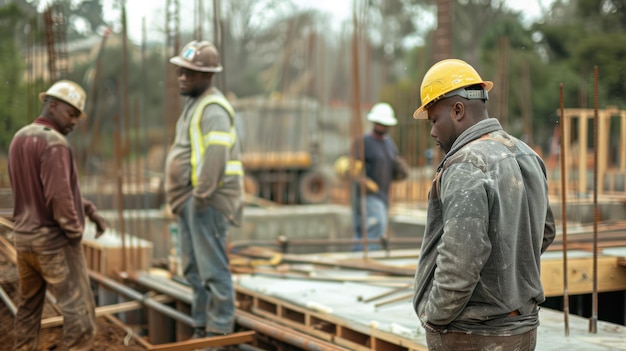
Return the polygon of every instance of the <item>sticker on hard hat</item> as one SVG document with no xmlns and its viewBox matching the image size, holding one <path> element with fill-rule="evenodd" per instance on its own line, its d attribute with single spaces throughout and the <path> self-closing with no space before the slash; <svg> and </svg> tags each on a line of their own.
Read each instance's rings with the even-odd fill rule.
<svg viewBox="0 0 626 351">
<path fill-rule="evenodd" d="M 187 49 L 183 55 L 183 57 L 191 61 L 194 56 L 196 51 L 195 48 L 191 47 Z"/>
</svg>

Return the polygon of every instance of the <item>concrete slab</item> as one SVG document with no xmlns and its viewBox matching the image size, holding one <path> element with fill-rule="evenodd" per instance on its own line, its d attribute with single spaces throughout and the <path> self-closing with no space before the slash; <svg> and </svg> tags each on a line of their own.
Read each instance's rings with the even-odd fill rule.
<svg viewBox="0 0 626 351">
<path fill-rule="evenodd" d="M 310 310 L 314 313 L 326 315 L 330 318 L 343 320 L 353 328 L 374 333 L 382 332 L 396 335 L 401 343 L 403 338 L 406 344 L 418 344 L 426 347 L 424 331 L 414 313 L 410 298 L 405 298 L 393 303 L 375 306 L 384 301 L 390 301 L 411 292 L 410 287 L 406 290 L 397 292 L 384 298 L 366 303 L 362 301 L 396 289 L 394 288 L 354 282 L 330 282 L 289 279 L 244 275 L 238 275 L 236 279 L 236 285 L 269 297 L 275 298 Z M 540 315 L 537 350 L 548 351 L 563 351 L 626 350 L 626 327 L 610 323 L 598 321 L 598 333 L 594 334 L 588 332 L 589 320 L 573 315 L 569 315 L 570 335 L 565 336 L 564 317 L 563 312 L 542 308 Z"/>
</svg>

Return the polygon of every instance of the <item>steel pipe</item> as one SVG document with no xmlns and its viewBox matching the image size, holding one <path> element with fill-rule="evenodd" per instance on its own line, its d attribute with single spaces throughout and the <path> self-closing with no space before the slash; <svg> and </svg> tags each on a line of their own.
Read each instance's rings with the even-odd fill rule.
<svg viewBox="0 0 626 351">
<path fill-rule="evenodd" d="M 291 330 L 265 319 L 262 319 L 244 311 L 237 309 L 235 313 L 236 323 L 241 326 L 253 330 L 277 340 L 293 345 L 305 350 L 314 351 L 340 351 L 345 351 L 346 349 L 338 346 Z M 159 284 L 158 279 L 152 279 L 146 275 L 139 275 L 133 278 L 134 281 L 160 293 L 168 295 L 179 301 L 187 303 L 191 303 L 191 295 L 174 286 L 166 284 Z"/>
<path fill-rule="evenodd" d="M 116 281 L 96 272 L 90 271 L 89 274 L 91 278 L 106 287 L 114 291 L 134 300 L 139 301 L 146 306 L 171 318 L 184 323 L 190 326 L 194 326 L 193 318 L 175 309 L 157 301 L 137 291 L 117 282 Z"/>
<path fill-rule="evenodd" d="M 186 303 L 190 305 L 192 301 L 191 293 L 186 293 L 180 289 L 174 286 L 169 284 L 165 284 L 157 279 L 151 278 L 149 275 L 140 274 L 131 276 L 131 280 L 148 288 L 171 297 L 178 301 Z"/>
<path fill-rule="evenodd" d="M 15 316 L 16 316 L 17 309 L 10 297 L 8 295 L 0 285 L 0 298 L 5 304 L 14 317 Z"/>
</svg>

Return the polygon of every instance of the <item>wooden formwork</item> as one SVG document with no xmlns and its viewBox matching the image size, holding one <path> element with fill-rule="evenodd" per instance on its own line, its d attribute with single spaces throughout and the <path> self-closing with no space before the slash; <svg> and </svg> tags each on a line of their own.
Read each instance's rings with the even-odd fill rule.
<svg viewBox="0 0 626 351">
<path fill-rule="evenodd" d="M 153 256 L 153 245 L 151 242 L 133 237 L 127 237 L 125 246 L 120 240 L 106 238 L 106 236 L 99 239 L 83 239 L 82 244 L 85 255 L 86 262 L 89 269 L 108 276 L 114 275 L 119 272 L 128 271 L 149 270 Z"/>
<path fill-rule="evenodd" d="M 381 351 L 417 351 L 427 350 L 426 346 L 417 343 L 409 339 L 393 334 L 349 322 L 333 315 L 315 310 L 313 305 L 311 309 L 292 304 L 283 300 L 260 294 L 240 286 L 236 286 L 236 298 L 240 309 L 250 311 L 254 314 L 327 341 L 351 350 L 362 351 L 376 350 Z"/>
</svg>

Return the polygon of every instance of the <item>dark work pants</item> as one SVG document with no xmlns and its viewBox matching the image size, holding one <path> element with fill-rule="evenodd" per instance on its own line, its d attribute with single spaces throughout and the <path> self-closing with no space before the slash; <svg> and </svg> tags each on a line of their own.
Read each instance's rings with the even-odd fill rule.
<svg viewBox="0 0 626 351">
<path fill-rule="evenodd" d="M 537 334 L 537 328 L 523 334 L 510 336 L 485 336 L 469 334 L 458 332 L 437 333 L 432 331 L 426 330 L 426 338 L 429 351 L 531 351 L 535 350 Z"/>
<path fill-rule="evenodd" d="M 24 350 L 33 351 L 37 349 L 42 313 L 45 301 L 46 288 L 51 286 L 51 291 L 55 295 L 64 320 L 63 327 L 63 341 L 68 350 L 74 351 L 81 350 L 92 350 L 95 333 L 95 305 L 89 282 L 84 255 L 80 243 L 74 243 L 57 250 L 44 253 L 24 252 L 17 252 L 17 264 L 20 281 L 19 293 L 20 301 L 15 319 L 14 338 L 14 350 Z"/>
</svg>

